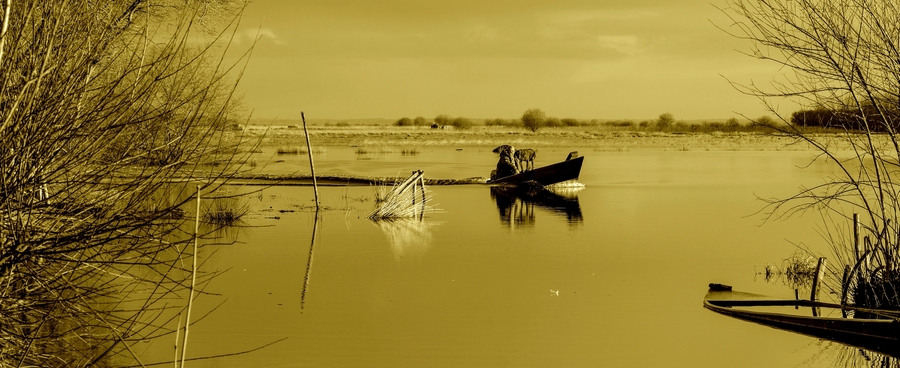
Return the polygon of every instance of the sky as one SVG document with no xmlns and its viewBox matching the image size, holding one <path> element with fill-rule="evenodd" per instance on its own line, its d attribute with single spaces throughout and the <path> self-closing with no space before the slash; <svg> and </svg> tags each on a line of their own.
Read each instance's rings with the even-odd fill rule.
<svg viewBox="0 0 900 368">
<path fill-rule="evenodd" d="M 585 119 L 652 119 L 663 113 L 672 113 L 678 120 L 719 119 L 744 116 L 755 118 L 768 113 L 759 99 L 740 93 L 728 82 L 766 84 L 779 72 L 774 65 L 742 55 L 751 45 L 720 30 L 729 28 L 730 20 L 717 8 L 726 6 L 724 0 L 469 0 L 300 0 L 256 0 L 246 8 L 234 45 L 246 48 L 259 37 L 238 89 L 245 107 L 256 118 L 298 119 L 301 110 L 309 117 L 342 119 L 432 117 L 441 114 L 478 118 L 517 118 L 527 109 L 539 108 L 551 117 Z M 793 111 L 797 107 L 778 102 L 778 110 Z"/>
</svg>

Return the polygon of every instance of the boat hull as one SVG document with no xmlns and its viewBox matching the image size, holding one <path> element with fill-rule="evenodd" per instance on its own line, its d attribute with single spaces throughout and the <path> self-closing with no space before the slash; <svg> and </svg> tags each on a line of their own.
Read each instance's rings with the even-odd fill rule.
<svg viewBox="0 0 900 368">
<path fill-rule="evenodd" d="M 894 319 L 869 319 L 819 317 L 751 310 L 742 309 L 738 307 L 761 307 L 788 306 L 822 308 L 832 308 L 870 312 L 875 310 L 804 300 L 760 300 L 714 299 L 707 297 L 704 301 L 704 307 L 720 314 L 788 331 L 800 333 L 878 352 L 900 358 L 900 322 Z M 880 311 L 886 314 L 895 314 L 897 311 Z"/>
<path fill-rule="evenodd" d="M 530 181 L 534 181 L 544 185 L 549 185 L 570 180 L 575 180 L 579 177 L 584 157 L 582 156 L 557 163 L 497 179 L 488 181 L 489 184 L 518 184 Z"/>
</svg>

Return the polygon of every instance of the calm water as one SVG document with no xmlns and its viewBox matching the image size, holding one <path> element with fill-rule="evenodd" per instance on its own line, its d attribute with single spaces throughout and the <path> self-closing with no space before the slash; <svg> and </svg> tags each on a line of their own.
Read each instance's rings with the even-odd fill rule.
<svg viewBox="0 0 900 368">
<path fill-rule="evenodd" d="M 581 179 L 583 191 L 529 205 L 483 185 L 431 187 L 434 205 L 443 211 L 429 214 L 422 222 L 373 223 L 364 217 L 373 208 L 371 187 L 319 188 L 325 205 L 341 209 L 324 212 L 319 220 L 306 295 L 302 297 L 315 219 L 311 212 L 286 212 L 312 203 L 312 187 L 272 187 L 251 199 L 254 210 L 234 245 L 206 247 L 208 269 L 231 269 L 212 283 L 207 291 L 222 295 L 200 298 L 195 305 L 204 312 L 226 299 L 223 305 L 191 329 L 189 356 L 223 354 L 250 349 L 286 337 L 284 341 L 251 354 L 190 364 L 201 367 L 598 367 L 693 367 L 844 366 L 844 361 L 861 359 L 855 349 L 724 317 L 701 308 L 709 282 L 727 283 L 742 291 L 792 298 L 793 290 L 782 284 L 765 282 L 756 272 L 793 254 L 792 242 L 827 249 L 816 230 L 817 216 L 770 222 L 760 227 L 762 202 L 755 197 L 786 196 L 801 186 L 819 183 L 830 171 L 823 163 L 800 169 L 808 163 L 809 154 L 778 152 L 598 152 L 579 150 L 586 158 Z M 497 160 L 488 149 L 428 149 L 413 157 L 392 153 L 362 157 L 349 148 L 329 150 L 315 159 L 321 174 L 402 175 L 419 168 L 432 178 L 485 177 Z M 302 156 L 276 157 L 266 171 L 307 173 Z M 159 341 L 141 346 L 147 362 L 168 359 L 171 342 Z M 569 150 L 540 150 L 537 167 L 563 159 Z"/>
</svg>

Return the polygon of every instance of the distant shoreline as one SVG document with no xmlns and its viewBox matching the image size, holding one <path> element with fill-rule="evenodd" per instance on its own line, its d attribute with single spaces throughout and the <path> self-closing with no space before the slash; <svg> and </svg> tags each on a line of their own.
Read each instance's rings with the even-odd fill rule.
<svg viewBox="0 0 900 368">
<path fill-rule="evenodd" d="M 541 129 L 536 132 L 520 129 L 478 126 L 471 129 L 432 129 L 425 127 L 367 126 L 333 127 L 309 127 L 311 144 L 315 147 L 350 147 L 373 148 L 383 147 L 402 148 L 461 148 L 482 147 L 491 148 L 504 144 L 509 144 L 515 147 L 542 148 L 564 148 L 569 147 L 590 148 L 600 151 L 624 151 L 637 150 L 670 151 L 812 151 L 813 147 L 782 134 L 755 132 L 670 132 L 617 129 L 613 127 L 582 127 Z M 294 126 L 248 126 L 243 131 L 244 137 L 251 141 L 255 138 L 261 138 L 261 147 L 298 147 L 304 151 L 306 143 L 302 127 Z"/>
</svg>

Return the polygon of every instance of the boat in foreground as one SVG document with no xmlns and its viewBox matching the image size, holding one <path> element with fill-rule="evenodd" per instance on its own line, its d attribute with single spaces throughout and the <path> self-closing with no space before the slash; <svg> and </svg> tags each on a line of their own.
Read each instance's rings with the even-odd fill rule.
<svg viewBox="0 0 900 368">
<path fill-rule="evenodd" d="M 900 358 L 900 311 L 874 309 L 806 300 L 796 300 L 765 299 L 753 294 L 725 291 L 710 291 L 704 300 L 704 307 L 720 314 L 773 327 L 855 346 Z M 831 309 L 841 317 L 823 317 L 822 309 Z M 774 312 L 777 307 L 787 308 L 786 311 Z M 802 315 L 798 312 L 807 311 L 807 307 L 811 315 Z M 748 308 L 766 307 L 757 309 Z"/>
<path fill-rule="evenodd" d="M 577 155 L 577 152 L 571 152 L 565 161 L 560 162 L 546 166 L 504 177 L 488 181 L 489 184 L 518 184 L 530 181 L 535 181 L 543 185 L 549 185 L 571 180 L 575 180 L 579 177 L 584 157 Z"/>
</svg>

